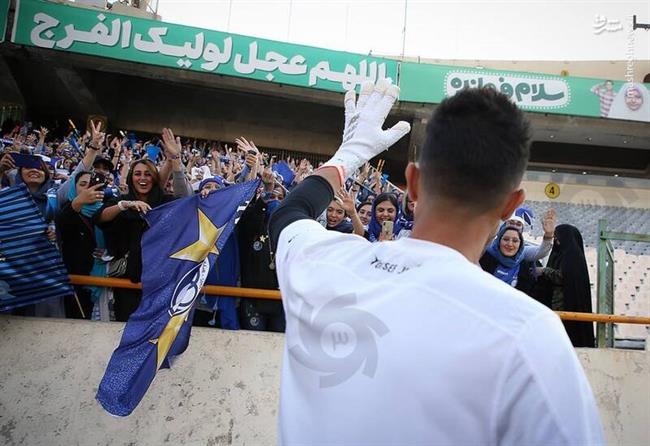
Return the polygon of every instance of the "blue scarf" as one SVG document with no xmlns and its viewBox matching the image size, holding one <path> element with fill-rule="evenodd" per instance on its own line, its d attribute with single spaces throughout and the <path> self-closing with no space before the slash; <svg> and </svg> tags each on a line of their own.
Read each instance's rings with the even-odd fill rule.
<svg viewBox="0 0 650 446">
<path fill-rule="evenodd" d="M 486 251 L 495 258 L 498 263 L 493 275 L 507 284 L 512 285 L 514 281 L 517 277 L 520 269 L 521 264 L 524 260 L 524 243 L 522 234 L 515 227 L 509 226 L 504 223 L 500 228 L 497 235 Z M 502 254 L 499 248 L 501 239 L 507 230 L 516 230 L 521 240 L 519 249 L 515 255 L 511 257 L 507 257 Z"/>
<path fill-rule="evenodd" d="M 100 259 L 94 258 L 93 266 L 90 273 L 91 276 L 100 277 L 106 277 L 106 262 Z M 81 212 L 82 215 L 90 219 L 100 210 L 103 205 L 102 201 L 91 204 L 86 204 L 82 205 Z M 98 227 L 94 225 L 94 231 L 96 247 L 98 249 L 105 249 L 106 247 L 105 239 L 102 230 Z M 103 287 L 86 286 L 85 288 L 90 290 L 93 303 L 97 303 L 99 300 L 103 291 Z M 77 197 L 76 184 L 76 174 L 71 179 L 71 184 L 68 193 L 68 199 L 70 203 Z"/>
<path fill-rule="evenodd" d="M 370 242 L 374 242 L 378 241 L 382 230 L 381 224 L 377 221 L 376 216 L 376 207 L 378 203 L 378 199 L 375 199 L 372 205 L 371 212 L 371 218 L 368 227 L 368 239 Z M 393 235 L 396 236 L 401 230 L 403 228 L 402 223 L 402 213 L 398 205 L 396 209 L 396 214 L 393 227 Z"/>
<path fill-rule="evenodd" d="M 280 205 L 280 201 L 276 199 L 272 199 L 268 201 L 266 201 L 266 217 L 267 221 L 276 208 Z M 264 200 L 264 195 L 263 198 Z"/>
</svg>

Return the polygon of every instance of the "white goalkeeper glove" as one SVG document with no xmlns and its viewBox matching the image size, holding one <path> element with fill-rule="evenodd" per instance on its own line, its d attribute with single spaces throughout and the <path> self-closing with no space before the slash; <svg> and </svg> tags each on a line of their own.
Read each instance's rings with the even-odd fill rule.
<svg viewBox="0 0 650 446">
<path fill-rule="evenodd" d="M 345 107 L 345 124 L 342 144 L 332 158 L 322 166 L 330 166 L 343 169 L 343 174 L 345 178 L 349 177 L 366 162 L 387 149 L 410 131 L 410 124 L 402 120 L 389 129 L 383 131 L 382 127 L 387 116 L 399 95 L 399 87 L 392 84 L 388 79 L 382 79 L 375 85 L 371 82 L 362 83 L 358 101 L 354 90 L 350 90 L 346 93 L 344 101 Z"/>
</svg>

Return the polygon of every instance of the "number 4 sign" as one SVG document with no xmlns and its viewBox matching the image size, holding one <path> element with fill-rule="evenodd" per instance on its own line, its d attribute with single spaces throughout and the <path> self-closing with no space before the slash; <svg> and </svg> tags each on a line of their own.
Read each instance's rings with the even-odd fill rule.
<svg viewBox="0 0 650 446">
<path fill-rule="evenodd" d="M 558 184 L 551 182 L 546 185 L 545 189 L 545 193 L 547 197 L 551 199 L 555 199 L 559 197 L 560 193 L 560 188 Z"/>
</svg>

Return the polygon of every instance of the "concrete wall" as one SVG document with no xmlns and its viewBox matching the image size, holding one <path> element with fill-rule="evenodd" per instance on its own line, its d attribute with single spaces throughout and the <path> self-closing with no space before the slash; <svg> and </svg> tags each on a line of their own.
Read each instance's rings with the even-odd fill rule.
<svg viewBox="0 0 650 446">
<path fill-rule="evenodd" d="M 545 188 L 548 183 L 542 182 L 537 182 L 527 181 L 523 183 L 526 193 L 526 199 L 536 201 L 553 201 L 565 203 L 580 204 L 587 204 L 603 206 L 616 206 L 621 207 L 650 209 L 650 190 L 646 189 L 629 189 L 584 185 L 566 184 L 558 183 L 561 191 L 560 196 L 554 200 L 550 200 L 545 194 Z"/>
<path fill-rule="evenodd" d="M 558 173 L 528 171 L 522 184 L 526 192 L 526 199 L 535 201 L 552 201 L 564 203 L 581 204 L 635 208 L 650 209 L 650 180 L 644 179 L 620 178 L 592 175 L 581 175 Z M 545 187 L 550 181 L 560 185 L 560 195 L 555 200 L 550 200 L 545 194 Z"/>
<path fill-rule="evenodd" d="M 0 316 L 0 359 L 0 445 L 150 445 L 173 444 L 222 445 L 275 445 L 278 389 L 283 335 L 268 333 L 236 332 L 194 327 L 190 348 L 171 370 L 160 372 L 138 408 L 128 418 L 114 418 L 102 410 L 94 397 L 108 359 L 119 340 L 123 324 Z M 582 349 L 577 353 L 585 367 L 599 405 L 608 443 L 633 446 L 650 443 L 650 352 Z"/>
</svg>

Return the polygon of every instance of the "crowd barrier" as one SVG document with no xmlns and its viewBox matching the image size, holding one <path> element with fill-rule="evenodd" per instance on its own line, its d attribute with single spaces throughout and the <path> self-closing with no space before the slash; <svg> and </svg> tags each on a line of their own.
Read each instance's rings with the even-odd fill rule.
<svg viewBox="0 0 650 446">
<path fill-rule="evenodd" d="M 604 314 L 585 313 L 557 311 L 558 316 L 564 320 L 569 320 L 590 322 L 635 324 L 650 325 L 650 316 L 631 316 Z M 206 295 L 213 295 L 239 297 L 259 299 L 281 300 L 281 293 L 277 290 L 270 290 L 222 286 L 206 285 L 201 289 Z M 127 279 L 99 277 L 78 275 L 70 275 L 70 282 L 75 285 L 135 289 L 142 289 L 141 283 L 134 283 Z"/>
</svg>

